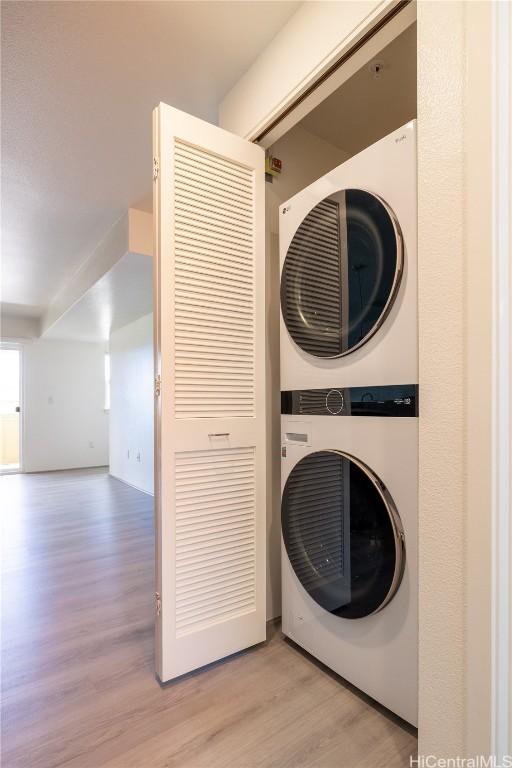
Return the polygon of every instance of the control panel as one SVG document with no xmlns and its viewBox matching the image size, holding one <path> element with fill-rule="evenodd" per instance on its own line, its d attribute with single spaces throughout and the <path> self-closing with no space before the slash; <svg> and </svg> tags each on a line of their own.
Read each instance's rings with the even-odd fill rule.
<svg viewBox="0 0 512 768">
<path fill-rule="evenodd" d="M 319 389 L 281 391 L 281 414 L 286 415 L 357 416 L 401 417 L 418 417 L 418 385 L 391 385 L 387 386 L 353 387 L 347 388 L 339 387 Z"/>
</svg>

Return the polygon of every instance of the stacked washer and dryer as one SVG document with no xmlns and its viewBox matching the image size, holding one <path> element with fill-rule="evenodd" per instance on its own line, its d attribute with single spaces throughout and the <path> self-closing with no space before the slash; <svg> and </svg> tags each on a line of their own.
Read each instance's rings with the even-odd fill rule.
<svg viewBox="0 0 512 768">
<path fill-rule="evenodd" d="M 417 725 L 417 544 L 418 384 L 417 293 L 416 127 L 415 120 L 356 155 L 280 206 L 281 309 L 282 549 L 283 633 L 333 670 L 410 723 Z"/>
</svg>

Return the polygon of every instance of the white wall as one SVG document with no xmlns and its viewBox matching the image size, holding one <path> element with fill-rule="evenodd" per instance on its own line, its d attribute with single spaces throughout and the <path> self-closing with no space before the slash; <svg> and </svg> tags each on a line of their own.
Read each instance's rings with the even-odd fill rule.
<svg viewBox="0 0 512 768">
<path fill-rule="evenodd" d="M 493 410 L 502 419 L 504 399 L 496 386 L 497 350 L 493 334 L 507 333 L 505 312 L 498 317 L 495 253 L 498 220 L 494 206 L 501 190 L 493 189 L 493 171 L 511 161 L 509 149 L 500 156 L 493 138 L 495 115 L 493 109 L 499 103 L 510 112 L 509 93 L 492 92 L 500 72 L 508 76 L 507 62 L 494 61 L 496 44 L 492 28 L 500 3 L 468 3 L 460 1 L 443 3 L 418 2 L 418 127 L 419 381 L 421 397 L 419 460 L 419 611 L 420 665 L 419 752 L 444 756 L 488 754 L 510 753 L 507 700 L 510 695 L 510 668 L 506 659 L 499 659 L 500 643 L 507 640 L 510 607 L 505 608 L 505 633 L 499 637 L 500 595 L 494 592 L 493 581 L 498 576 L 499 552 L 507 552 L 508 519 L 503 537 L 496 511 L 499 456 L 494 438 Z"/>
<path fill-rule="evenodd" d="M 420 561 L 419 566 L 419 681 L 420 687 L 419 720 L 420 753 L 433 753 L 443 756 L 464 754 L 465 685 L 464 570 L 464 372 L 464 145 L 464 10 L 462 2 L 442 4 L 441 14 L 431 10 L 426 2 L 418 5 L 418 176 L 419 372 L 421 407 L 419 426 L 419 522 Z"/>
<path fill-rule="evenodd" d="M 153 493 L 153 315 L 149 314 L 125 326 L 110 335 L 111 388 L 110 427 L 110 474 L 148 493 Z"/>
<path fill-rule="evenodd" d="M 266 281 L 268 330 L 267 361 L 267 440 L 268 472 L 267 523 L 268 549 L 267 562 L 267 619 L 281 615 L 280 532 L 280 404 L 279 318 L 280 306 L 279 286 L 278 207 L 289 198 L 321 176 L 343 162 L 347 157 L 346 153 L 300 127 L 296 126 L 272 147 L 272 153 L 283 161 L 283 174 L 266 185 Z"/>
<path fill-rule="evenodd" d="M 28 472 L 106 465 L 108 461 L 108 415 L 104 410 L 104 344 L 40 339 L 26 345 L 23 351 L 23 469 Z"/>
</svg>

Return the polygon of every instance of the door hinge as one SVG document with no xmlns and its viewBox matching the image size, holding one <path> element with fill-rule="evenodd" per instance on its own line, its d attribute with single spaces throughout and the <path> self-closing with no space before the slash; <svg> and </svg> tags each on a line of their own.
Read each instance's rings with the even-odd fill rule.
<svg viewBox="0 0 512 768">
<path fill-rule="evenodd" d="M 159 592 L 155 592 L 155 607 L 156 615 L 160 617 L 161 611 L 161 596 Z"/>
<path fill-rule="evenodd" d="M 159 375 L 155 376 L 154 385 L 154 393 L 156 397 L 159 397 L 161 393 L 161 377 L 162 376 Z"/>
<path fill-rule="evenodd" d="M 154 157 L 153 158 L 153 179 L 155 182 L 158 178 L 159 174 L 159 162 L 158 158 Z"/>
</svg>

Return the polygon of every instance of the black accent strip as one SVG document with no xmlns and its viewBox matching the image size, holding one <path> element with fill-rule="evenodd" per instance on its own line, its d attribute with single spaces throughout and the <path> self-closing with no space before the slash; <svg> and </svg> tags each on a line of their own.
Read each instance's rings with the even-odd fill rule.
<svg viewBox="0 0 512 768">
<path fill-rule="evenodd" d="M 354 416 L 401 417 L 418 417 L 418 385 L 407 385 L 375 386 L 366 387 L 334 388 L 281 391 L 281 414 L 286 415 Z"/>
</svg>

